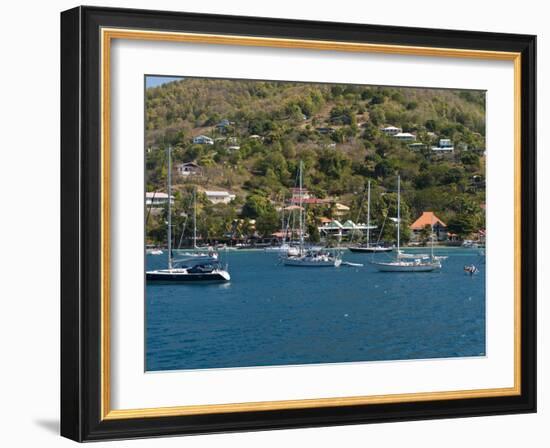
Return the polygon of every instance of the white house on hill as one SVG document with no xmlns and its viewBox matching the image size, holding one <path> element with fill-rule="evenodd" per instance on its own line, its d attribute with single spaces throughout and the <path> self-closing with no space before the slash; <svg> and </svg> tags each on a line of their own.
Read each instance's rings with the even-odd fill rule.
<svg viewBox="0 0 550 448">
<path fill-rule="evenodd" d="M 212 145 L 214 144 L 214 140 L 212 138 L 202 135 L 200 135 L 193 138 L 193 143 L 196 144 L 201 144 Z"/>
<path fill-rule="evenodd" d="M 204 192 L 209 200 L 214 204 L 222 203 L 226 204 L 230 203 L 234 198 L 235 200 L 236 195 L 231 193 L 227 191 L 217 191 L 205 190 Z"/>
<path fill-rule="evenodd" d="M 404 132 L 401 132 L 394 134 L 393 137 L 394 138 L 401 141 L 412 141 L 416 140 L 416 136 L 413 134 L 407 132 L 403 133 Z"/>
<path fill-rule="evenodd" d="M 389 126 L 381 128 L 381 130 L 384 134 L 389 136 L 393 136 L 397 134 L 402 132 L 402 128 L 397 127 L 393 126 Z"/>
<path fill-rule="evenodd" d="M 146 192 L 146 205 L 152 208 L 159 207 L 164 207 L 168 202 L 168 194 L 161 192 Z M 171 196 L 170 202 L 174 205 L 174 196 Z"/>
<path fill-rule="evenodd" d="M 454 151 L 454 147 L 450 139 L 440 139 L 439 141 L 439 145 L 437 146 L 433 146 L 431 149 L 432 151 L 440 153 L 451 153 Z"/>
</svg>

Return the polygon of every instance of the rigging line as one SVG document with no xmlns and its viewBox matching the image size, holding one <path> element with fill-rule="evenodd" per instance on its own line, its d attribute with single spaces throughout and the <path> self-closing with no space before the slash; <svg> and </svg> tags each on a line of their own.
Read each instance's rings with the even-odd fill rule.
<svg viewBox="0 0 550 448">
<path fill-rule="evenodd" d="M 362 208 L 364 202 L 365 196 L 367 192 L 367 188 L 365 185 L 362 197 L 360 202 L 359 207 L 356 218 L 356 223 L 360 222 L 359 221 Z M 350 239 L 350 244 L 353 243 L 354 235 L 355 237 L 355 232 L 352 232 L 352 235 Z"/>
<path fill-rule="evenodd" d="M 185 232 L 186 226 L 187 228 L 187 224 L 189 217 L 189 213 L 186 213 L 186 216 L 182 226 L 182 231 L 180 237 L 179 243 L 178 245 L 178 249 L 181 249 L 181 246 Z M 191 203 L 191 200 L 189 200 L 189 203 L 187 209 L 188 210 Z"/>
<path fill-rule="evenodd" d="M 385 216 L 384 215 L 384 220 L 380 230 L 379 235 L 377 241 L 377 245 L 379 245 L 383 231 L 385 223 L 386 223 L 387 215 L 388 217 L 387 212 Z"/>
<path fill-rule="evenodd" d="M 188 218 L 187 215 L 182 225 L 182 232 L 181 232 L 179 241 L 178 245 L 178 249 L 181 249 L 181 246 L 183 239 L 185 231 L 187 224 Z"/>
<path fill-rule="evenodd" d="M 147 224 L 148 222 L 152 207 L 156 196 L 157 190 L 157 188 L 155 188 L 155 190 L 153 193 L 153 195 L 150 206 L 148 207 L 146 217 L 145 223 Z M 163 151 L 163 157 L 161 167 L 161 171 L 163 167 L 164 168 L 166 161 L 166 155 Z"/>
<path fill-rule="evenodd" d="M 156 190 L 154 193 L 153 191 L 153 197 L 152 195 L 151 203 L 147 209 L 146 219 L 146 223 L 147 225 L 148 221 L 152 206 L 154 202 L 156 194 Z"/>
<path fill-rule="evenodd" d="M 294 226 L 295 226 L 295 214 L 294 214 L 292 209 L 291 208 L 288 218 L 285 231 L 285 236 L 288 232 L 288 230 L 290 226 L 289 244 L 293 243 L 292 242 Z M 299 172 L 298 170 L 295 177 L 294 188 L 296 189 L 297 186 L 299 182 Z M 290 201 L 290 206 L 294 205 L 293 202 L 292 195 Z M 290 223 L 292 217 L 292 227 Z M 301 191 L 298 193 L 301 194 Z"/>
</svg>

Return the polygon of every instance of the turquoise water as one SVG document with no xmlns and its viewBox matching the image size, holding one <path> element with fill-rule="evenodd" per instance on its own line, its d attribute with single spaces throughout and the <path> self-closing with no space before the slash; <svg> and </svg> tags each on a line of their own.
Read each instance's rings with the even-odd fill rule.
<svg viewBox="0 0 550 448">
<path fill-rule="evenodd" d="M 436 255 L 449 255 L 440 273 L 381 273 L 369 264 L 372 255 L 344 252 L 344 261 L 364 263 L 364 267 L 316 268 L 285 267 L 279 264 L 277 253 L 243 251 L 221 252 L 222 260 L 228 263 L 232 279 L 227 284 L 146 285 L 146 367 L 147 371 L 280 365 L 481 356 L 485 355 L 485 264 L 477 249 L 436 249 Z M 147 256 L 147 269 L 166 267 L 166 256 Z M 472 263 L 479 267 L 480 273 L 471 277 L 463 272 L 464 265 Z M 376 259 L 387 260 L 389 255 L 375 254 Z"/>
</svg>

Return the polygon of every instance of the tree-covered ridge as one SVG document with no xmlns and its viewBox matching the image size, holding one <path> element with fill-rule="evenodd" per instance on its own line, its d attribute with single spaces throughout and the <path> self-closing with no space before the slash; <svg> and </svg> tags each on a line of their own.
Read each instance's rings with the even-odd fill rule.
<svg viewBox="0 0 550 448">
<path fill-rule="evenodd" d="M 200 212 L 217 213 L 226 217 L 223 223 L 204 223 L 202 236 L 213 238 L 229 231 L 239 222 L 254 219 L 257 233 L 266 236 L 281 227 L 276 212 L 277 205 L 290 197 L 300 159 L 304 164 L 304 184 L 315 197 L 333 199 L 350 207 L 349 219 L 364 221 L 365 209 L 359 213 L 367 178 L 373 182 L 372 219 L 381 223 L 385 216 L 395 216 L 395 175 L 400 173 L 403 187 L 403 219 L 410 223 L 425 210 L 432 210 L 452 228 L 462 235 L 484 227 L 485 177 L 485 93 L 476 91 L 254 81 L 203 79 L 186 79 L 146 90 L 147 190 L 165 190 L 165 146 L 172 145 L 174 163 L 194 161 L 202 167 L 202 176 L 174 176 L 176 194 L 182 204 L 187 201 L 193 186 L 198 185 L 200 190 L 228 190 L 238 195 L 231 205 L 211 205 L 204 197 L 200 201 Z M 390 124 L 416 136 L 416 142 L 426 145 L 414 151 L 408 144 L 384 133 L 381 128 Z M 315 206 L 308 209 L 308 225 L 313 229 L 321 217 L 332 217 L 331 206 Z M 453 153 L 441 156 L 430 149 L 442 138 L 450 139 L 455 148 Z M 211 137 L 214 144 L 193 144 L 193 138 L 199 135 Z M 387 226 L 388 239 L 392 230 L 391 221 Z"/>
</svg>

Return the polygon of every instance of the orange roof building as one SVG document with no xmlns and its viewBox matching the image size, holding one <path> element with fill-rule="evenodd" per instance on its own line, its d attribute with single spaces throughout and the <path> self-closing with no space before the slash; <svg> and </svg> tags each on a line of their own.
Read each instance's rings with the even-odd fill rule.
<svg viewBox="0 0 550 448">
<path fill-rule="evenodd" d="M 413 223 L 409 226 L 413 230 L 421 230 L 427 226 L 438 226 L 443 228 L 447 227 L 445 223 L 438 218 L 433 212 L 424 211 L 420 217 Z"/>
</svg>

